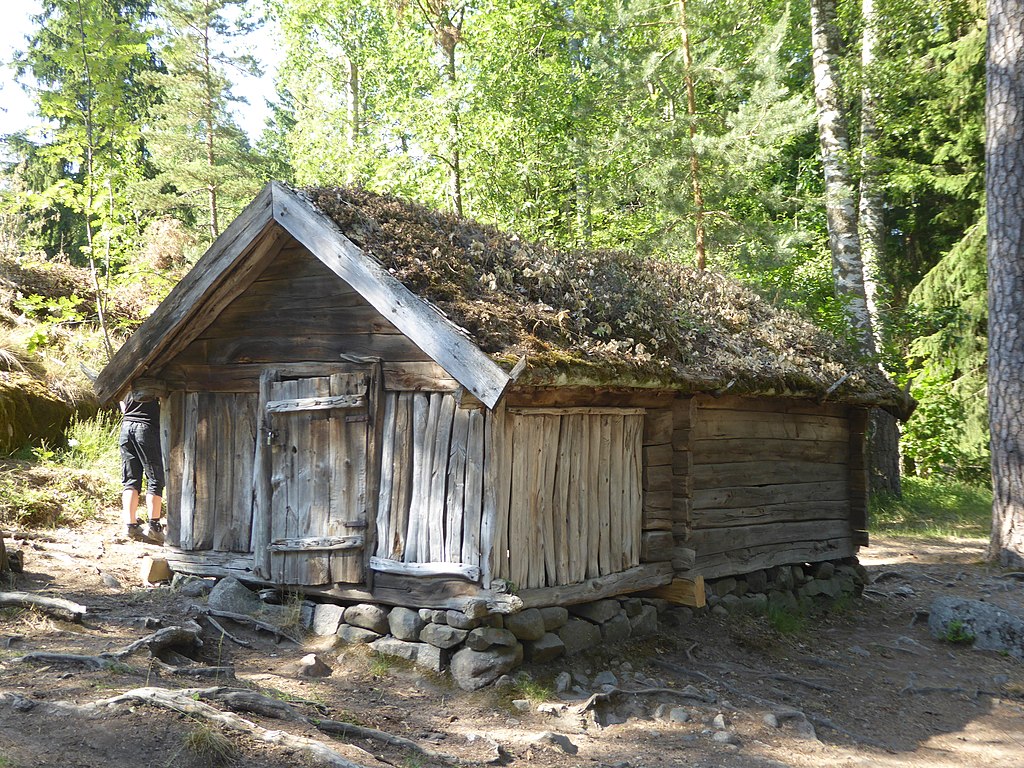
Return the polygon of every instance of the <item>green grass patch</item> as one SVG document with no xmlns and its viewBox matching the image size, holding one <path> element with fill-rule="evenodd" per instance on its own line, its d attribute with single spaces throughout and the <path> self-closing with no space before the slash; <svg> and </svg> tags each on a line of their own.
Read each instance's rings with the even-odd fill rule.
<svg viewBox="0 0 1024 768">
<path fill-rule="evenodd" d="M 905 477 L 902 484 L 903 496 L 900 500 L 888 494 L 873 494 L 871 501 L 871 529 L 872 533 L 935 538 L 959 537 L 964 538 L 988 538 L 991 528 L 992 492 L 990 488 L 981 487 L 946 478 L 929 478 Z"/>
</svg>

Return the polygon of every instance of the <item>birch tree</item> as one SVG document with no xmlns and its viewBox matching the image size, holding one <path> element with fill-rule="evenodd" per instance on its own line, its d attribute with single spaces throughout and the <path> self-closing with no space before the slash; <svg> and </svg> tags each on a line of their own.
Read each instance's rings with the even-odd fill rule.
<svg viewBox="0 0 1024 768">
<path fill-rule="evenodd" d="M 1024 129 L 1019 116 L 1024 113 L 1024 4 L 1019 0 L 988 0 L 987 104 L 986 108 L 987 232 L 989 295 L 989 403 L 994 501 L 990 556 L 1003 566 L 1024 567 L 1024 376 L 1024 233 L 1020 227 L 1024 217 Z"/>
</svg>

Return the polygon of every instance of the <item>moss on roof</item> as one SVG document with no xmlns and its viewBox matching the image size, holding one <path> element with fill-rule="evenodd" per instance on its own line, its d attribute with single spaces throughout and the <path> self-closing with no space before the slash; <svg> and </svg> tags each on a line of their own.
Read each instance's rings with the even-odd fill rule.
<svg viewBox="0 0 1024 768">
<path fill-rule="evenodd" d="M 403 284 L 439 308 L 496 359 L 511 362 L 526 354 L 529 363 L 524 383 L 592 383 L 672 387 L 691 391 L 728 388 L 731 393 L 761 393 L 862 401 L 905 408 L 903 394 L 874 366 L 861 364 L 844 344 L 792 313 L 777 308 L 731 278 L 674 263 L 613 251 L 560 251 L 520 240 L 518 236 L 410 202 L 354 188 L 309 188 L 303 193 L 336 223 L 344 234 L 393 273 Z"/>
</svg>

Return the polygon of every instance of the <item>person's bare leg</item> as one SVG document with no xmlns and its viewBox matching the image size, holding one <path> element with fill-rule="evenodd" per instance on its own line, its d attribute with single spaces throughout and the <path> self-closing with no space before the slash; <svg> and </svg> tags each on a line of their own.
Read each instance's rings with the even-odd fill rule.
<svg viewBox="0 0 1024 768">
<path fill-rule="evenodd" d="M 136 517 L 139 498 L 139 492 L 133 489 L 124 489 L 122 496 L 123 519 L 126 525 L 134 525 L 137 521 Z"/>
<path fill-rule="evenodd" d="M 146 498 L 146 502 L 149 521 L 154 522 L 160 521 L 162 512 L 162 497 L 150 494 L 147 494 Z"/>
</svg>

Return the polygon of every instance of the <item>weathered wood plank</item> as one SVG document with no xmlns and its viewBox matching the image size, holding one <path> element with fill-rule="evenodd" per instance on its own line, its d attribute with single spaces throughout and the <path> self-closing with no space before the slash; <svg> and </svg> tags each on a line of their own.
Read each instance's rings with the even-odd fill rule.
<svg viewBox="0 0 1024 768">
<path fill-rule="evenodd" d="M 414 459 L 413 452 L 414 416 L 414 397 L 412 393 L 403 392 L 399 394 L 396 404 L 395 431 L 395 445 L 394 486 L 390 520 L 391 537 L 389 559 L 405 561 L 405 552 L 410 521 L 410 507 L 413 488 Z"/>
<path fill-rule="evenodd" d="M 253 566 L 256 574 L 262 578 L 270 578 L 272 574 L 270 556 L 267 546 L 271 538 L 272 516 L 272 499 L 273 495 L 272 480 L 273 467 L 272 460 L 272 419 L 265 411 L 264 406 L 270 396 L 271 384 L 277 377 L 276 371 L 269 369 L 261 374 L 259 391 L 256 409 L 257 425 L 255 440 L 255 455 L 252 470 L 253 495 L 252 500 L 252 536 Z"/>
<path fill-rule="evenodd" d="M 218 531 L 221 545 L 214 548 L 238 552 L 250 552 L 252 527 L 253 467 L 255 455 L 257 407 L 257 397 L 250 395 L 220 395 L 225 401 L 227 419 L 233 433 L 230 445 L 225 447 L 232 464 L 232 488 L 228 502 L 231 511 L 227 531 Z"/>
<path fill-rule="evenodd" d="M 370 459 L 371 451 L 377 450 L 370 440 L 371 432 L 377 428 L 367 419 L 352 418 L 339 411 L 331 411 L 332 433 L 332 449 L 335 453 L 334 462 L 339 467 L 334 472 L 344 485 L 341 493 L 333 492 L 342 502 L 333 506 L 329 531 L 333 534 L 352 535 L 368 526 L 368 492 Z M 364 579 L 365 551 L 346 552 L 332 552 L 330 558 L 331 575 L 334 582 L 361 583 Z M 353 395 L 367 392 L 367 372 L 359 374 L 333 374 L 330 378 L 330 395 Z"/>
<path fill-rule="evenodd" d="M 849 473 L 848 486 L 850 497 L 850 521 L 853 532 L 854 543 L 859 546 L 867 546 L 869 542 L 868 530 L 869 496 L 870 491 L 867 452 L 868 411 L 864 409 L 851 409 L 849 413 Z"/>
<path fill-rule="evenodd" d="M 469 444 L 470 411 L 457 409 L 454 413 L 448 460 L 447 495 L 443 511 L 444 553 L 442 560 L 454 563 L 465 562 L 462 555 L 464 534 L 463 527 L 466 511 L 466 479 Z"/>
<path fill-rule="evenodd" d="M 808 440 L 840 441 L 846 439 L 848 422 L 844 418 L 798 414 L 758 413 L 738 412 L 723 410 L 699 410 L 692 429 L 695 439 L 739 437 L 761 439 Z"/>
<path fill-rule="evenodd" d="M 303 412 L 302 418 L 309 421 L 309 458 L 311 475 L 308 487 L 310 492 L 309 507 L 305 537 L 316 538 L 328 532 L 334 533 L 332 526 L 332 483 L 335 477 L 334 466 L 338 459 L 336 453 L 338 449 L 333 440 L 333 423 L 342 420 L 339 416 L 344 412 L 319 409 Z M 319 554 L 307 553 L 305 557 L 305 577 L 302 584 L 321 584 L 332 581 L 330 556 L 325 553 Z M 308 380 L 307 391 L 314 400 L 331 400 L 331 377 L 317 377 Z"/>
<path fill-rule="evenodd" d="M 624 518 L 627 513 L 625 505 L 625 436 L 624 417 L 614 415 L 608 417 L 610 426 L 608 475 L 609 481 L 609 501 L 610 505 L 609 528 L 610 559 L 608 565 L 609 573 L 623 570 L 624 560 L 629 556 L 625 536 Z"/>
<path fill-rule="evenodd" d="M 654 492 L 662 492 L 671 490 L 673 486 L 673 470 L 671 465 L 662 465 L 660 466 L 644 466 L 642 477 L 642 486 L 645 491 Z"/>
<path fill-rule="evenodd" d="M 445 517 L 446 487 L 449 471 L 449 448 L 455 412 L 454 396 L 447 394 L 437 394 L 438 413 L 433 443 L 427 443 L 431 453 L 431 468 L 427 524 L 427 557 L 420 561 L 433 562 L 442 562 L 447 559 L 445 535 Z M 432 395 L 431 404 L 433 410 L 436 395 Z"/>
<path fill-rule="evenodd" d="M 245 304 L 256 306 L 243 308 L 236 299 L 198 338 L 205 340 L 216 340 L 242 335 L 262 335 L 268 337 L 280 337 L 301 336 L 306 334 L 325 335 L 328 329 L 341 334 L 370 333 L 384 335 L 401 335 L 400 331 L 369 305 L 318 307 L 314 306 L 317 302 L 309 301 L 307 305 L 289 309 L 279 308 L 276 301 L 262 303 L 250 298 Z M 337 284 L 337 278 L 332 275 L 328 278 L 332 284 Z"/>
<path fill-rule="evenodd" d="M 675 579 L 669 584 L 643 592 L 642 596 L 668 600 L 671 604 L 701 608 L 706 605 L 706 598 L 704 576 L 698 575 L 692 579 Z"/>
<path fill-rule="evenodd" d="M 629 522 L 630 559 L 627 565 L 632 566 L 639 564 L 641 548 L 640 539 L 642 533 L 644 512 L 643 503 L 643 494 L 641 477 L 642 469 L 642 456 L 643 424 L 641 420 L 633 418 L 631 432 L 632 444 L 630 453 L 629 482 L 630 515 Z"/>
<path fill-rule="evenodd" d="M 386 393 L 385 398 L 383 422 L 380 480 L 376 517 L 376 557 L 394 558 L 390 548 L 393 539 L 392 524 L 392 506 L 394 502 L 392 496 L 395 480 L 395 454 L 396 406 L 398 397 L 397 393 Z"/>
<path fill-rule="evenodd" d="M 545 551 L 544 546 L 545 536 L 550 536 L 549 523 L 547 513 L 544 483 L 544 473 L 546 467 L 544 417 L 524 416 L 528 437 L 528 494 L 529 516 L 524 527 L 524 537 L 515 545 L 524 549 L 528 565 L 527 587 L 541 587 L 545 585 Z"/>
<path fill-rule="evenodd" d="M 544 585 L 561 583 L 558 576 L 560 553 L 559 549 L 561 541 L 564 537 L 564 515 L 560 521 L 556 516 L 555 503 L 560 434 L 562 417 L 555 415 L 546 415 L 542 417 L 541 452 L 540 458 L 542 463 L 539 497 L 541 504 L 539 512 L 542 522 L 541 530 L 542 538 L 538 545 L 543 550 L 544 570 Z"/>
<path fill-rule="evenodd" d="M 481 524 L 484 502 L 485 444 L 485 411 L 475 409 L 468 411 L 469 421 L 465 477 L 464 505 L 460 562 L 469 565 L 481 565 Z"/>
<path fill-rule="evenodd" d="M 366 298 L 368 302 L 390 320 L 433 359 L 439 363 L 489 407 L 494 407 L 511 381 L 507 374 L 457 328 L 430 306 L 416 297 L 383 267 L 342 235 L 335 225 L 282 185 L 273 185 L 273 217 L 340 277 Z"/>
<path fill-rule="evenodd" d="M 598 499 L 599 549 L 598 553 L 599 571 L 600 575 L 608 575 L 619 570 L 612 561 L 611 521 L 612 511 L 611 480 L 611 416 L 603 415 L 597 418 L 599 422 L 598 483 Z"/>
<path fill-rule="evenodd" d="M 522 600 L 524 607 L 563 606 L 589 602 L 660 586 L 671 582 L 673 575 L 671 563 L 652 563 L 638 566 L 626 571 L 588 579 L 582 583 L 541 588 L 520 590 L 516 595 Z"/>
<path fill-rule="evenodd" d="M 695 439 L 692 453 L 694 464 L 713 464 L 743 461 L 778 460 L 813 461 L 828 463 L 845 463 L 849 455 L 849 447 L 848 440 L 834 441 L 735 437 L 729 438 Z"/>
<path fill-rule="evenodd" d="M 671 408 L 649 409 L 645 413 L 642 439 L 644 445 L 657 445 L 671 443 L 672 435 L 674 428 L 673 412 Z"/>
<path fill-rule="evenodd" d="M 268 412 L 275 413 L 336 409 L 349 409 L 366 408 L 367 400 L 365 395 L 339 395 L 337 396 L 309 397 L 292 400 L 280 400 L 267 403 L 266 408 Z"/>
<path fill-rule="evenodd" d="M 505 427 L 505 406 L 503 401 L 493 410 L 484 414 L 484 490 L 480 537 L 482 576 L 482 584 L 489 589 L 493 578 L 507 578 L 507 557 L 504 553 L 504 545 L 507 535 L 508 515 L 511 475 L 511 452 Z"/>
<path fill-rule="evenodd" d="M 813 481 L 807 477 L 808 482 L 797 482 L 756 486 L 746 485 L 695 489 L 693 496 L 693 509 L 695 513 L 705 510 L 730 509 L 741 509 L 765 505 L 806 502 L 827 502 L 846 501 L 848 497 L 847 484 L 845 480 L 840 480 L 827 482 Z"/>
<path fill-rule="evenodd" d="M 333 536 L 311 537 L 275 540 L 270 542 L 269 547 L 272 552 L 300 552 L 305 553 L 327 551 L 358 549 L 364 546 L 365 539 L 363 535 L 356 534 L 348 536 Z M 316 583 L 326 583 L 322 581 Z"/>
<path fill-rule="evenodd" d="M 163 446 L 167 453 L 166 487 L 164 494 L 166 527 L 166 544 L 177 547 L 180 543 L 180 526 L 182 503 L 182 484 L 185 443 L 184 429 L 185 413 L 185 392 L 176 391 L 171 393 L 162 405 L 161 413 Z"/>
<path fill-rule="evenodd" d="M 835 403 L 820 403 L 792 398 L 757 398 L 729 395 L 716 397 L 705 395 L 699 395 L 692 398 L 700 409 L 743 411 L 755 413 L 777 413 L 814 416 L 819 415 L 843 418 L 846 414 L 846 406 Z"/>
<path fill-rule="evenodd" d="M 587 518 L 587 567 L 586 574 L 587 578 L 596 578 L 602 575 L 600 564 L 601 518 L 600 492 L 601 488 L 601 475 L 606 473 L 606 466 L 601 464 L 601 417 L 590 416 L 586 417 L 587 462 L 584 466 L 584 479 L 581 485 L 587 497 L 582 501 L 582 508 Z"/>
<path fill-rule="evenodd" d="M 558 420 L 558 433 L 555 439 L 555 444 L 548 446 L 549 450 L 555 457 L 552 502 L 553 539 L 550 543 L 556 554 L 556 566 L 553 584 L 564 584 L 573 582 L 570 570 L 570 548 L 576 546 L 576 536 L 570 534 L 570 530 L 575 524 L 569 508 L 570 479 L 571 467 L 570 441 L 573 422 L 579 420 L 572 417 L 563 417 Z"/>
<path fill-rule="evenodd" d="M 192 544 L 194 549 L 203 550 L 212 548 L 216 513 L 215 498 L 217 463 L 217 434 L 215 420 L 214 396 L 200 392 L 198 398 L 196 429 L 195 492 L 195 510 L 192 526 Z"/>
<path fill-rule="evenodd" d="M 255 335 L 234 336 L 226 339 L 196 340 L 173 361 L 180 364 L 230 365 L 244 363 L 293 363 L 318 360 L 333 362 L 345 357 L 379 358 L 390 361 L 427 361 L 429 357 L 404 336 L 365 333 L 338 335 L 307 335 L 278 338 Z"/>
<path fill-rule="evenodd" d="M 670 442 L 660 444 L 644 444 L 642 448 L 643 461 L 645 466 L 655 466 L 672 465 L 674 451 Z"/>
<path fill-rule="evenodd" d="M 539 407 L 611 407 L 657 408 L 670 406 L 676 395 L 676 391 L 661 389 L 647 389 L 577 386 L 540 387 L 529 385 L 513 384 L 507 391 L 504 399 L 508 407 L 534 408 Z"/>
<path fill-rule="evenodd" d="M 790 542 L 811 541 L 817 539 L 832 539 L 849 538 L 851 529 L 848 520 L 820 520 L 733 526 L 733 527 L 693 529 L 686 545 L 696 550 L 699 559 L 714 554 L 749 548 L 776 545 L 787 546 Z"/>
<path fill-rule="evenodd" d="M 426 535 L 420 531 L 420 527 L 426 524 L 425 516 L 429 485 L 430 457 L 426 448 L 428 437 L 428 422 L 430 411 L 430 396 L 426 394 L 416 394 L 413 399 L 412 446 L 413 472 L 412 471 L 407 531 L 403 562 L 414 562 L 427 559 L 426 552 L 420 552 L 421 540 Z"/>
<path fill-rule="evenodd" d="M 798 483 L 810 479 L 822 482 L 832 482 L 844 480 L 848 474 L 846 464 L 828 464 L 817 462 L 785 461 L 753 461 L 724 464 L 694 465 L 692 476 L 695 488 L 700 489 L 746 485 L 775 485 L 787 483 Z"/>
<path fill-rule="evenodd" d="M 693 566 L 693 570 L 708 579 L 737 574 L 741 574 L 778 565 L 805 562 L 817 562 L 851 556 L 856 553 L 856 546 L 849 537 L 834 539 L 825 539 L 817 538 L 807 541 L 791 541 L 781 545 L 777 544 L 752 547 L 724 552 L 698 556 Z"/>
<path fill-rule="evenodd" d="M 641 414 L 645 412 L 643 408 L 636 408 L 605 406 L 569 407 L 537 407 L 512 406 L 508 408 L 509 413 L 531 416 L 557 416 L 582 415 L 615 415 L 619 416 Z"/>
<path fill-rule="evenodd" d="M 528 528 L 530 519 L 530 503 L 529 490 L 532 451 L 527 431 L 530 421 L 521 414 L 508 414 L 512 427 L 512 467 L 510 493 L 508 534 L 506 546 L 509 565 L 508 578 L 518 586 L 525 587 L 529 576 Z"/>
<path fill-rule="evenodd" d="M 705 508 L 694 510 L 690 522 L 693 528 L 717 528 L 744 525 L 760 525 L 769 523 L 806 522 L 817 520 L 848 520 L 850 515 L 850 505 L 848 500 L 836 501 L 796 501 L 774 504 L 765 504 L 757 506 L 725 508 Z"/>
<path fill-rule="evenodd" d="M 458 576 L 474 582 L 480 580 L 480 567 L 461 563 L 443 562 L 409 563 L 380 558 L 372 557 L 369 564 L 371 569 L 379 572 L 402 575 L 427 576 Z"/>
<path fill-rule="evenodd" d="M 587 549 L 589 534 L 589 510 L 586 505 L 587 497 L 586 481 L 589 469 L 588 459 L 589 441 L 587 434 L 588 417 L 579 417 L 567 420 L 569 426 L 566 449 L 569 460 L 569 483 L 566 504 L 569 563 L 569 571 L 566 583 L 578 583 L 585 580 L 587 567 Z"/>
<path fill-rule="evenodd" d="M 642 534 L 641 541 L 641 549 L 640 562 L 672 561 L 674 547 L 674 537 L 672 533 L 667 531 L 647 531 Z"/>
<path fill-rule="evenodd" d="M 674 432 L 691 429 L 693 423 L 696 417 L 696 406 L 697 398 L 693 397 L 681 397 L 673 401 L 672 406 L 674 428 Z"/>
<path fill-rule="evenodd" d="M 235 465 L 235 433 L 233 407 L 234 396 L 230 394 L 209 394 L 210 421 L 213 449 L 211 453 L 206 454 L 208 463 L 213 469 L 210 507 L 207 512 L 212 521 L 211 540 L 211 548 L 217 550 L 230 550 L 230 540 L 232 536 L 232 521 L 234 510 L 233 500 Z"/>
</svg>

